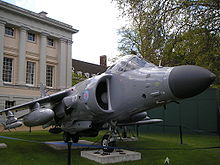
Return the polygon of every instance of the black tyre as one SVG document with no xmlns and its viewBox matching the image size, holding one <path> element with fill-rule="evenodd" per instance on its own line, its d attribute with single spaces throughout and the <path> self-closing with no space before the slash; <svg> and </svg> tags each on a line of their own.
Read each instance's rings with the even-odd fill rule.
<svg viewBox="0 0 220 165">
<path fill-rule="evenodd" d="M 103 147 L 103 151 L 105 152 L 109 152 L 110 153 L 114 151 L 114 148 L 108 148 L 111 147 L 116 147 L 116 141 L 110 141 L 110 137 L 111 139 L 110 135 L 104 135 L 102 139 L 101 144 Z"/>
<path fill-rule="evenodd" d="M 79 140 L 79 136 L 77 135 L 73 135 L 71 136 L 73 143 L 78 143 Z"/>
<path fill-rule="evenodd" d="M 69 133 L 68 132 L 64 132 L 63 135 L 63 139 L 65 143 L 69 142 L 71 139 L 71 137 Z"/>
</svg>

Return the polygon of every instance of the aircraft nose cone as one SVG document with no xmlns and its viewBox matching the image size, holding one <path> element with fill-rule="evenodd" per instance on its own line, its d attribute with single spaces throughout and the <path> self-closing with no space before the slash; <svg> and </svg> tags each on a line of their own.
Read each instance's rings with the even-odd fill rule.
<svg viewBox="0 0 220 165">
<path fill-rule="evenodd" d="M 198 66 L 186 65 L 182 65 L 184 66 L 178 66 L 174 67 L 170 73 L 169 78 L 169 85 L 172 92 L 176 97 L 182 99 L 182 98 L 186 98 L 194 96 L 202 92 L 210 86 L 215 79 L 216 78 L 215 74 L 214 74 L 208 70 Z"/>
</svg>

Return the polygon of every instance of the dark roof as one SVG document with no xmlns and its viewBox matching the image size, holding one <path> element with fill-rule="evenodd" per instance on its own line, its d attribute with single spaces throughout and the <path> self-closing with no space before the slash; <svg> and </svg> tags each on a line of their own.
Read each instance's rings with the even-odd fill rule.
<svg viewBox="0 0 220 165">
<path fill-rule="evenodd" d="M 74 67 L 74 70 L 75 72 L 80 71 L 83 73 L 87 73 L 94 74 L 101 73 L 106 72 L 104 71 L 108 68 L 100 65 L 99 65 L 86 62 L 80 61 L 81 60 L 72 59 L 72 67 Z"/>
</svg>

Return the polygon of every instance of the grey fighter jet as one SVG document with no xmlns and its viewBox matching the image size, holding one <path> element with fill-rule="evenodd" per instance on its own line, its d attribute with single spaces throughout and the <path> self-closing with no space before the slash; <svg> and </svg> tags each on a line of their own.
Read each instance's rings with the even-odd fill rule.
<svg viewBox="0 0 220 165">
<path fill-rule="evenodd" d="M 79 137 L 88 136 L 94 137 L 98 135 L 98 132 L 104 128 L 108 127 L 111 133 L 103 137 L 102 145 L 114 145 L 115 141 L 114 134 L 116 131 L 117 126 L 122 126 L 139 124 L 145 124 L 161 122 L 161 119 L 150 119 L 147 115 L 146 111 L 159 106 L 165 105 L 171 102 L 175 102 L 179 99 L 182 99 L 194 96 L 202 92 L 211 85 L 216 76 L 208 70 L 197 66 L 187 65 L 171 67 L 159 67 L 147 61 L 140 57 L 133 55 L 127 55 L 118 60 L 115 64 L 108 68 L 106 72 L 81 82 L 69 89 L 50 95 L 45 96 L 36 100 L 19 105 L 1 111 L 6 113 L 7 119 L 4 124 L 6 129 L 16 128 L 23 124 L 29 127 L 41 125 L 45 127 L 52 125 L 56 126 L 51 128 L 49 132 L 56 133 L 64 132 L 64 141 L 69 141 L 78 142 Z M 12 112 L 16 110 L 23 110 L 28 108 L 30 112 L 24 115 L 21 120 L 16 118 Z"/>
</svg>

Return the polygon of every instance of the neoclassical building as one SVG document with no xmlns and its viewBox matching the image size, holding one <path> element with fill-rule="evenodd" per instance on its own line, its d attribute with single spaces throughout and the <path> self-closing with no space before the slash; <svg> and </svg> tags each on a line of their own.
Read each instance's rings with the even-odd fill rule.
<svg viewBox="0 0 220 165">
<path fill-rule="evenodd" d="M 74 29 L 71 25 L 49 18 L 45 12 L 36 13 L 19 7 L 5 2 L 0 1 L 0 109 L 2 109 L 28 101 L 36 98 L 40 96 L 39 88 L 41 83 L 45 85 L 52 92 L 54 92 L 71 86 L 72 80 L 72 35 L 78 32 L 78 30 Z"/>
</svg>

